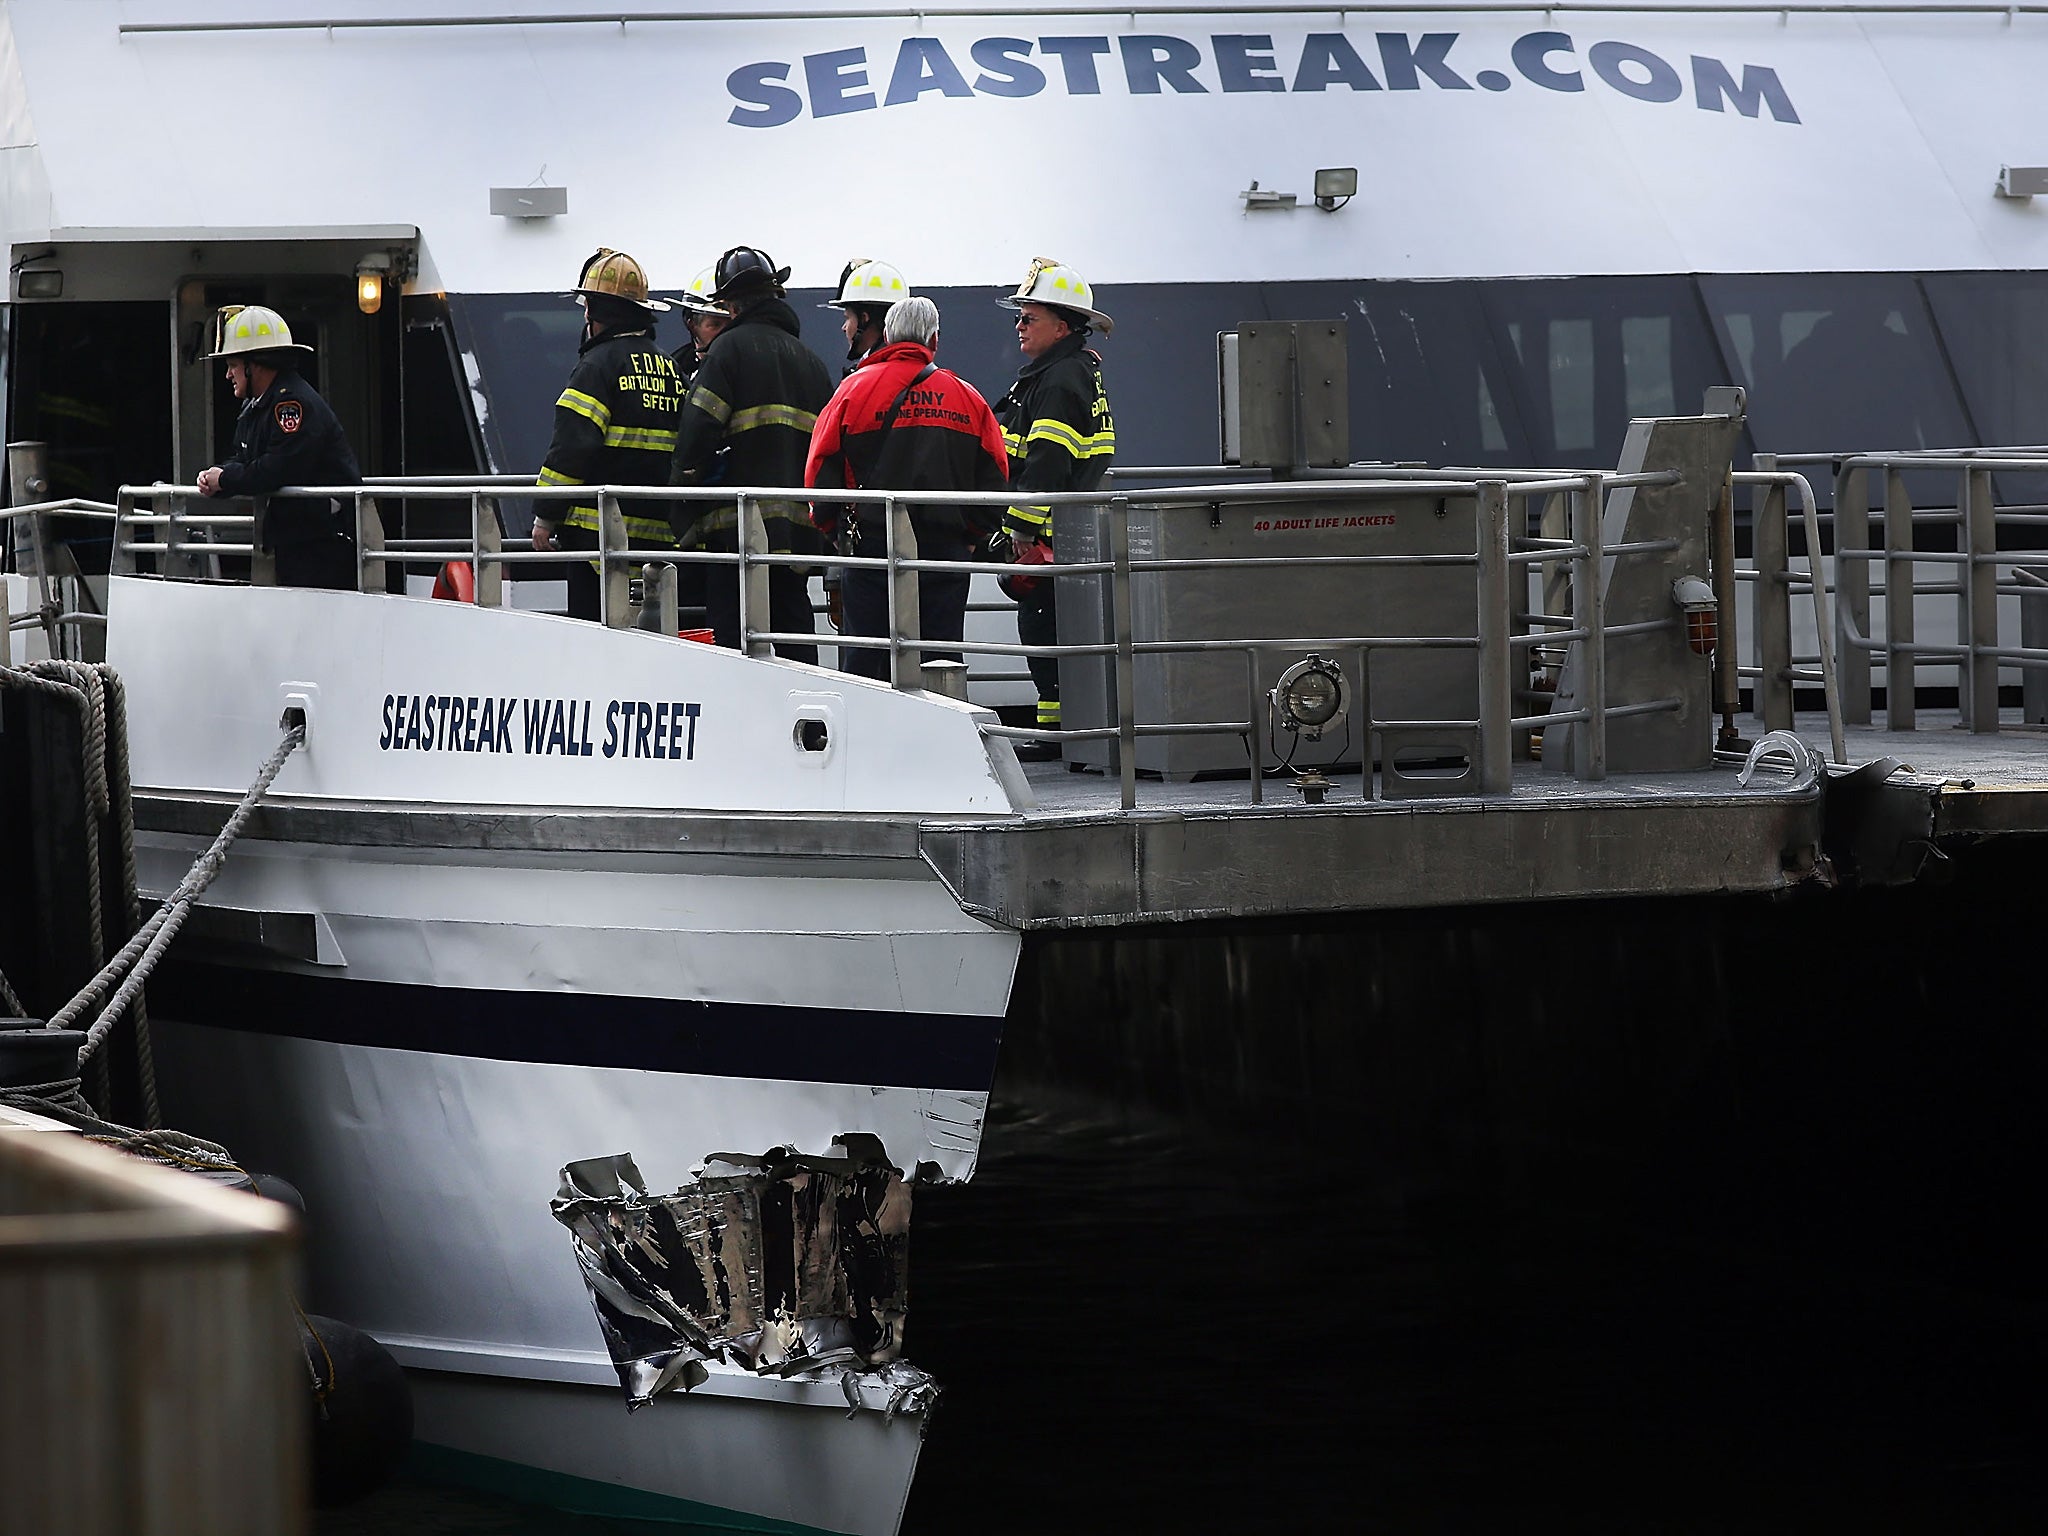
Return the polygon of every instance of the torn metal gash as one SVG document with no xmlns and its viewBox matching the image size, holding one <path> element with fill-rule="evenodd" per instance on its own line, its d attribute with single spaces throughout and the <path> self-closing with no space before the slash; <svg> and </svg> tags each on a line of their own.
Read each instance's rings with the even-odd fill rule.
<svg viewBox="0 0 2048 1536">
<path fill-rule="evenodd" d="M 578 1260 L 630 1407 L 637 1409 L 677 1382 L 687 1389 L 705 1380 L 707 1360 L 777 1377 L 840 1369 L 852 1376 L 883 1370 L 892 1388 L 889 1411 L 926 1404 L 937 1392 L 930 1377 L 899 1360 L 906 1304 L 910 1187 L 873 1137 L 847 1136 L 838 1143 L 839 1157 L 805 1157 L 778 1148 L 760 1158 L 724 1153 L 709 1158 L 697 1179 L 669 1196 L 650 1196 L 630 1153 L 585 1160 L 565 1166 L 551 1213 L 572 1232 Z"/>
</svg>

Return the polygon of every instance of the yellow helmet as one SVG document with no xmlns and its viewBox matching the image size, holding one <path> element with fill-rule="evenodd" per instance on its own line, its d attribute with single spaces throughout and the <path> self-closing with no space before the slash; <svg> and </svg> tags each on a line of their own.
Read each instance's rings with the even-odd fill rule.
<svg viewBox="0 0 2048 1536">
<path fill-rule="evenodd" d="M 281 353 L 314 356 L 314 348 L 294 342 L 288 325 L 276 310 L 261 305 L 225 305 L 216 311 L 213 351 L 200 360 L 205 361 L 234 357 Z"/>
<path fill-rule="evenodd" d="M 998 304 L 1014 309 L 1026 303 L 1034 303 L 1074 312 L 1086 318 L 1086 322 L 1107 336 L 1113 329 L 1113 319 L 1095 308 L 1092 288 L 1077 271 L 1053 258 L 1034 258 L 1025 277 L 1014 293 L 998 299 Z"/>
<path fill-rule="evenodd" d="M 601 247 L 583 264 L 574 293 L 581 296 L 600 296 L 621 300 L 648 312 L 665 311 L 670 307 L 666 302 L 650 297 L 647 278 L 640 264 L 628 254 Z"/>
</svg>

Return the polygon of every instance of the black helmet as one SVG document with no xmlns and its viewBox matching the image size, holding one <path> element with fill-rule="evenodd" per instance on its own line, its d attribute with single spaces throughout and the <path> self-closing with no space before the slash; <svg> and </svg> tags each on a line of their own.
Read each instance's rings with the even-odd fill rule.
<svg viewBox="0 0 2048 1536">
<path fill-rule="evenodd" d="M 790 268 L 776 268 L 772 258 L 756 247 L 738 246 L 728 250 L 719 257 L 714 270 L 715 285 L 711 297 L 723 300 L 739 290 L 756 285 L 780 285 L 789 278 Z"/>
</svg>

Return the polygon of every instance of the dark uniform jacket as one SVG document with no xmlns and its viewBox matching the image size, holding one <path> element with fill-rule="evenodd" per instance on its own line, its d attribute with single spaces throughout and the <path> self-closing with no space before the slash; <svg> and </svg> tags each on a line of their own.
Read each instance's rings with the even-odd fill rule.
<svg viewBox="0 0 2048 1536">
<path fill-rule="evenodd" d="M 701 483 L 723 449 L 717 482 L 738 487 L 802 487 L 811 432 L 834 387 L 825 363 L 801 343 L 798 317 L 785 301 L 771 298 L 742 312 L 714 339 L 696 374 L 683 411 L 675 459 L 676 483 Z M 683 546 L 731 551 L 737 548 L 737 505 L 697 501 L 677 504 L 674 515 Z M 816 553 L 820 546 L 802 500 L 763 502 L 771 553 Z"/>
<path fill-rule="evenodd" d="M 656 345 L 651 329 L 630 332 L 610 331 L 583 341 L 577 364 L 556 403 L 554 433 L 537 480 L 541 486 L 606 485 L 667 486 L 685 387 L 676 363 Z M 619 503 L 632 548 L 666 548 L 674 545 L 666 501 L 632 500 Z M 543 519 L 580 532 L 563 538 L 564 548 L 596 548 L 600 525 L 594 496 L 589 502 L 535 504 Z"/>
<path fill-rule="evenodd" d="M 1007 482 L 1007 457 L 1001 430 L 983 396 L 948 369 L 935 369 L 911 387 L 885 437 L 880 427 L 891 406 L 934 357 L 929 348 L 907 340 L 871 351 L 837 390 L 820 415 L 811 440 L 804 481 L 812 487 L 848 486 L 866 489 L 1001 491 Z M 911 515 L 922 547 L 981 543 L 997 527 L 998 508 L 914 507 Z M 881 555 L 885 547 L 880 506 L 867 505 L 853 510 L 863 554 Z M 816 501 L 812 509 L 813 522 L 828 539 L 840 535 L 847 505 Z"/>
<path fill-rule="evenodd" d="M 995 404 L 1008 454 L 1011 485 L 1021 491 L 1075 492 L 1098 488 L 1114 456 L 1115 436 L 1110 406 L 1102 386 L 1100 356 L 1085 348 L 1086 333 L 1073 333 L 1024 366 L 1009 391 Z M 1018 538 L 1052 539 L 1051 507 L 1014 504 L 1005 511 L 1002 525 Z"/>
<path fill-rule="evenodd" d="M 283 486 L 353 485 L 362 483 L 357 462 L 334 411 L 295 370 L 281 371 L 260 398 L 244 404 L 236 421 L 231 455 L 220 465 L 220 493 L 225 496 L 265 496 Z M 331 498 L 290 497 L 270 501 L 266 511 L 264 546 L 267 550 L 313 547 L 340 541 L 353 545 L 353 516 Z"/>
</svg>

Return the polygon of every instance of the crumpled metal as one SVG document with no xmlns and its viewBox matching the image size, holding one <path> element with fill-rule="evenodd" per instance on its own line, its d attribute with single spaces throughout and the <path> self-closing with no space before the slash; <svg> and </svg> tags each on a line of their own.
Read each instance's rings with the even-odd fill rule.
<svg viewBox="0 0 2048 1536">
<path fill-rule="evenodd" d="M 860 1375 L 888 1366 L 900 1354 L 907 1301 L 907 1246 L 911 1188 L 872 1137 L 847 1136 L 837 1157 L 806 1157 L 778 1148 L 761 1157 L 722 1153 L 709 1159 L 698 1178 L 669 1195 L 651 1196 L 629 1152 L 566 1165 L 551 1212 L 567 1229 L 630 1409 L 679 1383 L 686 1389 L 704 1380 L 708 1361 L 720 1361 L 765 1375 L 793 1376 L 834 1369 Z M 930 1379 L 918 1371 L 906 1399 Z"/>
</svg>

